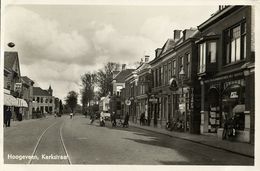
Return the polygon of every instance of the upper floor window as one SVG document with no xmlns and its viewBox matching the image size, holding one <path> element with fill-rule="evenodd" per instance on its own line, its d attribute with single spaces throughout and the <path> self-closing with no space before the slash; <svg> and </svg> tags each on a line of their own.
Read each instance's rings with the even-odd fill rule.
<svg viewBox="0 0 260 171">
<path fill-rule="evenodd" d="M 168 74 L 167 65 L 166 63 L 164 66 L 164 80 L 163 84 L 166 85 L 167 85 L 168 76 L 167 72 Z"/>
<path fill-rule="evenodd" d="M 217 50 L 216 46 L 216 42 L 209 42 L 208 45 L 208 52 L 210 63 L 215 63 L 216 61 L 216 48 Z"/>
<path fill-rule="evenodd" d="M 206 68 L 206 43 L 203 43 L 199 45 L 199 73 L 205 72 Z"/>
<path fill-rule="evenodd" d="M 187 58 L 187 65 L 186 63 L 187 67 L 187 78 L 189 78 L 191 74 L 191 56 L 189 52 L 186 56 Z"/>
<path fill-rule="evenodd" d="M 184 59 L 182 55 L 180 58 L 180 68 L 179 66 L 181 72 L 181 68 L 182 68 L 184 63 Z"/>
<path fill-rule="evenodd" d="M 159 75 L 160 79 L 159 77 L 160 81 L 160 87 L 162 85 L 163 81 L 163 65 L 160 69 L 160 77 Z"/>
<path fill-rule="evenodd" d="M 175 59 L 172 63 L 172 76 L 175 76 L 176 74 L 176 63 Z"/>
<path fill-rule="evenodd" d="M 240 23 L 240 24 L 232 28 L 226 30 L 224 36 L 225 34 L 225 45 L 226 61 L 225 59 L 226 64 L 233 63 L 241 60 L 245 58 L 246 56 L 246 23 L 244 22 L 245 23 Z"/>
<path fill-rule="evenodd" d="M 170 61 L 168 64 L 168 79 L 167 84 L 170 79 L 172 75 L 171 74 L 171 70 L 172 66 L 171 68 L 172 63 Z"/>
</svg>

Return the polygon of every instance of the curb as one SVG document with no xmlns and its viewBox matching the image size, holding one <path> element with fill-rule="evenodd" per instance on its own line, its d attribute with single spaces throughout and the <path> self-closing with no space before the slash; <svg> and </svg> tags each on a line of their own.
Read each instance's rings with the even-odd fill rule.
<svg viewBox="0 0 260 171">
<path fill-rule="evenodd" d="M 251 158 L 254 158 L 254 155 L 252 155 L 241 153 L 236 151 L 230 150 L 226 148 L 221 147 L 212 145 L 198 141 L 193 140 L 185 138 L 184 138 L 177 136 L 172 135 L 165 133 L 157 131 L 144 128 L 136 126 L 132 124 L 129 124 L 132 126 L 136 128 L 152 132 L 165 135 L 171 137 L 184 140 L 199 144 L 203 145 L 217 149 L 219 149 L 229 152 L 240 155 Z"/>
</svg>

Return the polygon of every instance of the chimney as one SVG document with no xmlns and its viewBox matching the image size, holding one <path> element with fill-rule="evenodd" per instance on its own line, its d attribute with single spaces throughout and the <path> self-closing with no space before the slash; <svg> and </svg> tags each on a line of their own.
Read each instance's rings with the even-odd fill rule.
<svg viewBox="0 0 260 171">
<path fill-rule="evenodd" d="M 162 50 L 162 48 L 157 48 L 155 51 L 155 58 L 159 56 Z"/>
<path fill-rule="evenodd" d="M 126 68 L 126 64 L 122 64 L 122 70 L 125 70 Z"/>
<path fill-rule="evenodd" d="M 191 28 L 189 29 L 185 29 L 183 32 L 183 40 L 185 40 L 191 37 L 192 35 L 196 30 L 196 28 Z"/>
<path fill-rule="evenodd" d="M 145 55 L 145 63 L 148 63 L 149 61 L 149 55 Z"/>
<path fill-rule="evenodd" d="M 144 64 L 143 63 L 143 59 L 141 57 L 140 65 Z"/>
<path fill-rule="evenodd" d="M 181 31 L 182 30 L 174 30 L 174 38 L 172 39 L 176 40 L 180 39 Z"/>
</svg>

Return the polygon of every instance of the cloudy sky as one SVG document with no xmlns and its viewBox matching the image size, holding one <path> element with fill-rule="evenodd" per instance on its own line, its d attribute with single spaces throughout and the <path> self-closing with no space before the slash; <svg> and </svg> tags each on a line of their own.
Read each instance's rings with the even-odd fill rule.
<svg viewBox="0 0 260 171">
<path fill-rule="evenodd" d="M 197 26 L 210 17 L 218 8 L 218 6 L 150 6 L 143 5 L 139 6 L 123 5 L 40 5 L 30 5 L 8 5 L 5 9 L 4 17 L 5 21 L 4 28 L 4 43 L 13 42 L 17 45 L 13 48 L 5 47 L 5 51 L 18 51 L 20 60 L 21 74 L 29 77 L 36 82 L 36 85 L 46 90 L 50 84 L 54 90 L 54 95 L 62 99 L 65 97 L 68 91 L 73 90 L 79 92 L 80 86 L 80 76 L 89 71 L 93 71 L 102 67 L 105 62 L 112 61 L 129 64 L 139 61 L 143 56 L 147 54 L 154 58 L 154 50 L 158 47 L 162 47 L 166 40 L 173 37 L 173 29 L 184 29 Z"/>
</svg>

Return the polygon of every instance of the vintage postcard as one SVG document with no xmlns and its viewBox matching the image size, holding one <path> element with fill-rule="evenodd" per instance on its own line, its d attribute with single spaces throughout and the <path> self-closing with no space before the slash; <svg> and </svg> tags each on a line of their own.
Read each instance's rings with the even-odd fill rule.
<svg viewBox="0 0 260 171">
<path fill-rule="evenodd" d="M 175 2 L 165 1 L 96 1 L 29 1 L 3 1 L 1 5 L 1 49 L 2 87 L 1 91 L 2 123 L 2 165 L 5 170 L 57 169 L 122 170 L 151 170 L 155 169 L 178 170 L 188 170 L 192 168 L 198 170 L 256 170 L 256 140 L 255 89 L 255 60 L 257 24 L 256 20 L 257 2 L 247 1 L 238 4 L 204 1 Z"/>
</svg>

